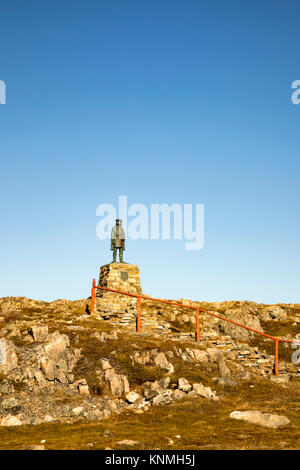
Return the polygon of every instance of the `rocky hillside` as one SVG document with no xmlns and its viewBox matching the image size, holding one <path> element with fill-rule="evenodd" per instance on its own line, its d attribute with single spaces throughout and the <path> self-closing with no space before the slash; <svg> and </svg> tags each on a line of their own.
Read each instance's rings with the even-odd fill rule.
<svg viewBox="0 0 300 470">
<path fill-rule="evenodd" d="M 44 446 L 49 448 L 153 448 L 231 448 L 235 441 L 222 437 L 214 447 L 210 439 L 205 445 L 190 434 L 194 421 L 189 422 L 189 430 L 177 432 L 178 437 L 170 429 L 171 422 L 176 429 L 187 420 L 196 420 L 201 416 L 207 427 L 205 436 L 224 432 L 224 422 L 231 430 L 234 418 L 241 426 L 248 426 L 258 438 L 248 445 L 237 440 L 235 448 L 254 448 L 262 437 L 265 428 L 272 429 L 286 445 L 280 447 L 293 448 L 300 431 L 299 414 L 299 389 L 300 365 L 292 362 L 293 351 L 289 345 L 280 345 L 279 377 L 274 377 L 274 345 L 272 341 L 205 314 L 201 314 L 201 342 L 195 343 L 195 318 L 191 310 L 173 306 L 153 303 L 147 300 L 142 302 L 142 334 L 135 333 L 135 309 L 133 304 L 120 315 L 116 310 L 116 305 L 105 305 L 100 314 L 89 315 L 89 304 L 86 299 L 75 301 L 60 300 L 48 302 L 8 297 L 0 300 L 0 448 L 22 448 L 37 443 L 37 433 L 52 436 Z M 278 337 L 300 340 L 300 305 L 291 304 L 265 305 L 248 302 L 199 303 L 181 299 L 182 303 L 195 305 Z M 169 424 L 166 430 L 159 421 L 158 416 L 168 416 Z M 98 440 L 91 440 L 90 431 L 98 425 Z M 15 426 L 15 440 L 7 433 L 11 426 Z M 162 436 L 169 432 L 173 435 L 157 440 L 157 432 Z M 212 410 L 220 421 L 211 421 Z M 28 429 L 24 435 L 17 430 Z M 271 438 L 269 448 L 275 447 Z M 150 429 L 148 441 L 144 437 Z M 147 430 L 142 428 L 148 420 Z M 69 438 L 65 433 L 67 425 Z M 81 436 L 78 442 L 78 428 Z"/>
</svg>

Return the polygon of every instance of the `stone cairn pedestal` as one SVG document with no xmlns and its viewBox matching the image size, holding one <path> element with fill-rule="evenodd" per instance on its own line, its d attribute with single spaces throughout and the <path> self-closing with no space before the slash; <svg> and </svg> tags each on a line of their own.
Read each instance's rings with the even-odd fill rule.
<svg viewBox="0 0 300 470">
<path fill-rule="evenodd" d="M 140 277 L 139 268 L 135 265 L 124 263 L 113 262 L 100 267 L 99 283 L 98 285 L 112 289 L 132 293 L 142 293 L 140 282 Z M 117 316 L 121 314 L 124 316 L 124 323 L 126 320 L 126 314 L 132 315 L 136 313 L 137 307 L 137 299 L 131 297 L 115 293 L 97 289 L 96 296 L 96 312 L 105 318 Z"/>
</svg>

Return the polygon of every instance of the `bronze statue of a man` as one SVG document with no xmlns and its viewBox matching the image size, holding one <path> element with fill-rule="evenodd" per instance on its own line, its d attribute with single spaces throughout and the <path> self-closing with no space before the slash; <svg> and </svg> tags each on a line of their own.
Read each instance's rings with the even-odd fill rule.
<svg viewBox="0 0 300 470">
<path fill-rule="evenodd" d="M 113 252 L 113 262 L 116 262 L 117 254 L 117 250 L 119 250 L 119 262 L 122 263 L 123 261 L 123 252 L 125 249 L 125 232 L 122 226 L 122 220 L 120 219 L 116 219 L 116 225 L 112 228 L 111 235 L 111 249 Z"/>
</svg>

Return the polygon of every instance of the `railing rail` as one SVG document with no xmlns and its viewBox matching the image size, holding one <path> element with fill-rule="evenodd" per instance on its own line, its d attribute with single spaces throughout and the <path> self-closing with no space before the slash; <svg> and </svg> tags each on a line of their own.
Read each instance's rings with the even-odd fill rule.
<svg viewBox="0 0 300 470">
<path fill-rule="evenodd" d="M 293 343 L 293 340 L 284 339 L 275 337 L 234 321 L 211 312 L 202 308 L 158 298 L 154 298 L 140 294 L 131 293 L 108 288 L 97 285 L 95 279 L 93 279 L 91 294 L 91 301 L 90 314 L 94 313 L 95 307 L 96 289 L 98 289 L 132 297 L 137 298 L 136 332 L 141 333 L 141 299 L 153 301 L 195 310 L 196 314 L 196 336 L 195 334 L 196 341 L 200 341 L 200 323 L 199 312 L 205 313 L 222 320 L 260 335 L 272 340 L 275 342 L 274 363 L 274 371 L 276 376 L 278 376 L 279 347 L 279 342 Z"/>
</svg>

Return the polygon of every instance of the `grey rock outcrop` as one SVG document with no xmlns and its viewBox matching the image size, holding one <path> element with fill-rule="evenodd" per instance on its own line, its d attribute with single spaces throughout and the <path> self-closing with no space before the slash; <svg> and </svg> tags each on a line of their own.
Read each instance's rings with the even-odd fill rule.
<svg viewBox="0 0 300 470">
<path fill-rule="evenodd" d="M 14 344 L 9 340 L 1 337 L 0 342 L 0 373 L 5 374 L 16 368 L 18 364 L 18 360 Z"/>
<path fill-rule="evenodd" d="M 129 392 L 129 384 L 128 380 L 126 376 L 121 374 L 117 374 L 113 367 L 104 371 L 104 378 L 109 387 L 111 392 L 114 397 L 120 398 L 125 394 Z"/>
<path fill-rule="evenodd" d="M 234 419 L 247 421 L 249 423 L 261 425 L 265 427 L 272 428 L 276 428 L 288 425 L 290 421 L 287 417 L 280 415 L 268 413 L 264 413 L 256 410 L 250 411 L 234 411 L 230 413 L 230 417 Z"/>
</svg>

